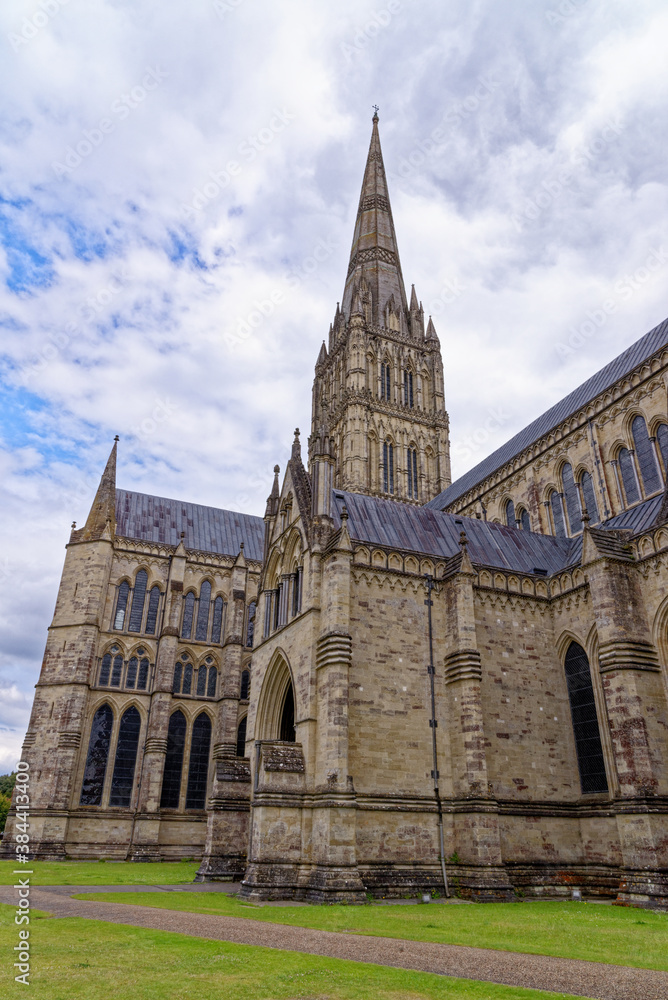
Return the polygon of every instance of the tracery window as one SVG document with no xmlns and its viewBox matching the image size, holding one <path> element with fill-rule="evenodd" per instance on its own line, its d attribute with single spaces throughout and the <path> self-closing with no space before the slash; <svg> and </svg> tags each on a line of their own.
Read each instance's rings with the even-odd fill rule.
<svg viewBox="0 0 668 1000">
<path fill-rule="evenodd" d="M 147 686 L 149 666 L 149 661 L 143 648 L 139 648 L 136 654 L 129 659 L 127 669 L 125 687 L 129 689 L 146 690 Z"/>
<path fill-rule="evenodd" d="M 123 629 L 125 620 L 128 599 L 130 587 L 128 581 L 124 580 L 119 584 L 117 592 L 116 611 L 115 610 L 113 629 L 119 631 Z"/>
<path fill-rule="evenodd" d="M 576 748 L 582 793 L 606 792 L 608 788 L 604 759 L 589 662 L 585 651 L 577 642 L 572 642 L 568 648 L 565 659 L 565 669 Z"/>
<path fill-rule="evenodd" d="M 123 655 L 119 652 L 119 646 L 115 645 L 110 648 L 112 649 L 103 655 L 101 662 L 99 677 L 99 686 L 112 686 L 119 687 L 120 685 L 123 666 Z"/>
<path fill-rule="evenodd" d="M 130 804 L 134 778 L 139 737 L 141 725 L 141 720 L 139 712 L 136 707 L 132 706 L 125 711 L 121 719 L 119 729 L 109 802 L 109 806 L 128 807 Z"/>
<path fill-rule="evenodd" d="M 172 691 L 173 695 L 193 695 L 197 697 L 204 697 L 211 698 L 215 697 L 216 692 L 218 672 L 212 656 L 208 656 L 196 671 L 191 661 L 190 655 L 186 652 L 181 654 L 174 667 Z"/>
<path fill-rule="evenodd" d="M 389 363 L 383 362 L 381 365 L 381 388 L 380 397 L 382 400 L 391 401 L 391 367 Z"/>
<path fill-rule="evenodd" d="M 418 477 L 417 448 L 407 448 L 407 497 L 414 499 L 418 499 Z"/>
<path fill-rule="evenodd" d="M 204 809 L 206 798 L 210 746 L 212 729 L 210 717 L 203 711 L 194 721 L 192 733 L 185 807 L 187 809 Z"/>
<path fill-rule="evenodd" d="M 599 516 L 593 481 L 591 474 L 586 471 L 581 474 L 580 483 L 584 504 L 591 522 L 595 524 L 599 522 Z"/>
<path fill-rule="evenodd" d="M 522 530 L 527 531 L 531 531 L 530 515 L 526 508 L 522 508 L 518 511 L 517 516 L 520 522 L 520 526 Z"/>
<path fill-rule="evenodd" d="M 394 494 L 394 449 L 391 443 L 386 441 L 383 445 L 383 486 L 384 492 Z"/>
<path fill-rule="evenodd" d="M 408 369 L 404 371 L 404 405 L 412 409 L 414 405 L 413 386 L 413 373 Z"/>
<path fill-rule="evenodd" d="M 198 610 L 196 628 L 195 639 L 199 641 L 206 641 L 208 636 L 208 631 L 211 596 L 211 586 L 210 582 L 205 580 L 201 585 L 198 606 Z"/>
<path fill-rule="evenodd" d="M 247 717 L 245 716 L 240 722 L 237 730 L 236 753 L 236 757 L 245 757 L 245 749 L 247 730 Z"/>
<path fill-rule="evenodd" d="M 211 642 L 220 644 L 224 613 L 224 604 L 222 596 L 218 595 L 216 598 L 213 605 L 213 616 L 211 634 Z"/>
<path fill-rule="evenodd" d="M 549 496 L 549 501 L 552 518 L 554 532 L 555 536 L 563 538 L 567 536 L 564 513 L 561 495 L 554 489 Z"/>
<path fill-rule="evenodd" d="M 101 803 L 109 751 L 113 721 L 113 712 L 109 705 L 103 704 L 96 712 L 93 718 L 85 767 L 80 799 L 80 805 L 100 805 Z"/>
<path fill-rule="evenodd" d="M 141 568 L 136 575 L 128 627 L 128 631 L 135 632 L 141 632 L 148 577 L 147 571 Z"/>
<path fill-rule="evenodd" d="M 561 472 L 563 492 L 570 531 L 571 535 L 577 533 L 581 528 L 581 510 L 578 491 L 575 481 L 572 467 L 569 463 L 565 463 Z"/>
<path fill-rule="evenodd" d="M 178 808 L 179 804 L 186 734 L 186 719 L 181 711 L 177 710 L 170 716 L 167 739 L 167 748 L 161 794 L 161 808 Z"/>
<path fill-rule="evenodd" d="M 156 584 L 150 589 L 146 622 L 145 633 L 149 635 L 154 635 L 156 631 L 157 621 L 160 599 L 160 587 Z"/>
<path fill-rule="evenodd" d="M 657 429 L 656 433 L 656 437 L 663 463 L 665 476 L 668 478 L 668 424 L 660 424 Z"/>
<path fill-rule="evenodd" d="M 214 665 L 210 665 L 208 671 L 207 697 L 213 698 L 216 694 L 216 690 L 218 675 L 217 669 Z M 209 658 L 206 662 L 210 662 Z"/>
<path fill-rule="evenodd" d="M 184 638 L 191 638 L 192 629 L 195 604 L 195 593 L 191 591 L 186 594 L 184 599 L 183 618 L 182 623 L 181 636 Z"/>
<path fill-rule="evenodd" d="M 649 437 L 645 420 L 642 416 L 638 415 L 632 421 L 631 429 L 643 487 L 646 496 L 656 492 L 661 488 L 662 484 L 653 447 Z"/>
<path fill-rule="evenodd" d="M 514 527 L 516 526 L 515 521 L 515 509 L 513 500 L 509 499 L 506 503 L 505 508 L 505 519 L 507 526 Z"/>
<path fill-rule="evenodd" d="M 240 699 L 244 700 L 249 698 L 250 688 L 250 672 L 248 669 L 244 669 L 241 674 Z"/>
<path fill-rule="evenodd" d="M 635 467 L 632 454 L 627 448 L 622 448 L 619 453 L 618 458 L 619 467 L 627 506 L 637 502 L 640 498 L 636 477 Z"/>
</svg>

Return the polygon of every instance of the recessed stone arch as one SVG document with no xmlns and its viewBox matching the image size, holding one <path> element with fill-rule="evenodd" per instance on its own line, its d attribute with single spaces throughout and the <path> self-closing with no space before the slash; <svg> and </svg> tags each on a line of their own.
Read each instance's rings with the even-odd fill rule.
<svg viewBox="0 0 668 1000">
<path fill-rule="evenodd" d="M 266 672 L 259 695 L 255 726 L 255 738 L 262 740 L 276 740 L 281 738 L 281 732 L 285 721 L 284 714 L 288 700 L 292 697 L 293 719 L 295 714 L 295 691 L 291 668 L 286 654 L 280 648 L 275 653 Z"/>
</svg>

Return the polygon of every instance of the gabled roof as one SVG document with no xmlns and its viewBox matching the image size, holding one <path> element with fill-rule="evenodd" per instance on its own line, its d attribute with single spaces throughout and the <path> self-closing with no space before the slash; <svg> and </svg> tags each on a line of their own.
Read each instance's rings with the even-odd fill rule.
<svg viewBox="0 0 668 1000">
<path fill-rule="evenodd" d="M 376 497 L 334 490 L 335 525 L 340 526 L 340 513 L 344 503 L 348 511 L 348 531 L 353 541 L 393 548 L 443 558 L 451 557 L 460 551 L 459 542 L 461 530 L 467 532 L 469 557 L 473 564 L 530 574 L 539 569 L 551 575 L 574 563 L 572 556 L 575 540 L 557 538 L 472 518 Z"/>
<path fill-rule="evenodd" d="M 260 562 L 263 558 L 264 523 L 262 518 L 242 513 L 118 489 L 116 493 L 116 533 L 124 537 L 177 546 L 183 531 L 185 548 L 226 555 L 236 556 L 243 541 L 245 558 Z"/>
<path fill-rule="evenodd" d="M 425 506 L 442 510 L 456 501 L 550 431 L 668 344 L 668 318 L 649 332 L 597 373 L 535 420 L 476 466 L 453 483 Z"/>
</svg>

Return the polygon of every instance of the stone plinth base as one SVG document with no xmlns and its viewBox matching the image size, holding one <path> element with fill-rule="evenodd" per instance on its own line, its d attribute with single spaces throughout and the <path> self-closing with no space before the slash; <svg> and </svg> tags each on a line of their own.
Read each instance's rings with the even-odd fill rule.
<svg viewBox="0 0 668 1000">
<path fill-rule="evenodd" d="M 366 891 L 357 867 L 285 865 L 253 862 L 246 870 L 239 896 L 251 900 L 278 900 L 291 899 L 321 903 L 347 903 L 352 904 L 365 903 L 367 899 Z"/>
<path fill-rule="evenodd" d="M 615 901 L 615 905 L 668 910 L 668 870 L 651 871 L 635 870 L 625 870 L 621 872 L 617 897 Z"/>
<path fill-rule="evenodd" d="M 213 855 L 204 857 L 195 877 L 195 882 L 223 881 L 236 882 L 242 879 L 246 870 L 246 855 L 236 855 L 219 856 Z"/>
</svg>

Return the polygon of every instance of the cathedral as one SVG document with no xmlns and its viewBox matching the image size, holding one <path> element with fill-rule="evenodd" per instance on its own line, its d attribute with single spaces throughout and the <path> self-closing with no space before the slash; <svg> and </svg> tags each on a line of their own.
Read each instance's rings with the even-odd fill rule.
<svg viewBox="0 0 668 1000">
<path fill-rule="evenodd" d="M 23 754 L 31 773 L 31 849 L 37 859 L 201 860 L 198 879 L 235 880 L 245 898 L 362 902 L 371 896 L 404 896 L 433 891 L 480 901 L 571 894 L 572 888 L 629 905 L 668 908 L 668 321 L 663 322 L 458 480 L 451 481 L 441 348 L 434 324 L 404 285 L 375 115 L 345 286 L 314 370 L 311 432 L 304 453 L 297 430 L 286 470 L 276 470 L 263 518 L 117 488 L 115 442 L 84 527 L 72 529 Z M 11 811 L 1 852 L 12 854 L 16 819 Z"/>
</svg>

